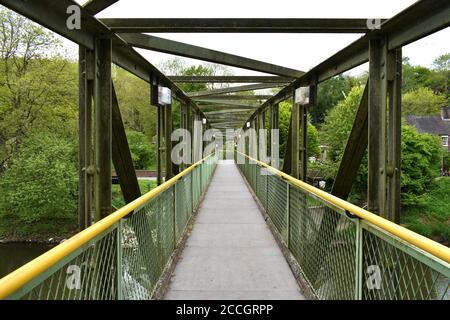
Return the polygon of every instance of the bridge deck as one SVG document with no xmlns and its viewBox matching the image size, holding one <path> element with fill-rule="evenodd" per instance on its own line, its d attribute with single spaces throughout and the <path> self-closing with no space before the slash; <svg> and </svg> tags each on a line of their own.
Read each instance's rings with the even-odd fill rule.
<svg viewBox="0 0 450 320">
<path fill-rule="evenodd" d="M 196 222 L 172 277 L 165 299 L 304 299 L 293 275 L 283 255 L 264 220 L 257 205 L 239 173 L 235 164 L 231 161 L 220 161 L 204 199 L 200 206 Z"/>
</svg>

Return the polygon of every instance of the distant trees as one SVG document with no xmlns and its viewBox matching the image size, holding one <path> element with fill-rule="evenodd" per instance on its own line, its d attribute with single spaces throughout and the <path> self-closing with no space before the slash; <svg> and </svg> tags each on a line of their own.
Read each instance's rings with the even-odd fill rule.
<svg viewBox="0 0 450 320">
<path fill-rule="evenodd" d="M 439 137 L 427 134 L 420 134 L 415 128 L 403 123 L 402 126 L 402 158 L 401 167 L 402 173 L 401 177 L 402 199 L 402 205 L 411 205 L 420 201 L 418 196 L 426 192 L 427 188 L 433 183 L 433 179 L 438 176 L 440 163 L 442 158 L 442 148 L 440 142 Z M 331 167 L 337 168 L 341 160 L 348 138 L 350 134 L 363 91 L 363 86 L 357 86 L 352 89 L 346 99 L 340 103 L 327 114 L 321 132 L 321 138 L 329 147 L 329 151 L 330 161 L 335 164 Z M 367 154 L 361 164 L 356 182 L 354 186 L 353 192 L 357 194 L 364 194 L 366 189 L 367 181 Z M 335 170 L 329 172 L 325 172 L 325 176 L 334 178 Z"/>
<path fill-rule="evenodd" d="M 435 93 L 428 87 L 419 87 L 419 88 L 411 90 L 403 95 L 402 100 L 402 113 L 405 115 L 439 115 L 442 106 L 444 106 L 447 102 L 443 94 Z"/>
</svg>

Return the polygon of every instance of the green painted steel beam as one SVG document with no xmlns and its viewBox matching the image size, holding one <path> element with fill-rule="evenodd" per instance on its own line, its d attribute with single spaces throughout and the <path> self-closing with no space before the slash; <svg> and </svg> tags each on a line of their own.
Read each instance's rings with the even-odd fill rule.
<svg viewBox="0 0 450 320">
<path fill-rule="evenodd" d="M 244 57 L 197 46 L 144 34 L 130 33 L 121 33 L 118 35 L 130 44 L 130 45 L 144 49 L 196 59 L 240 68 L 288 77 L 298 77 L 305 73 L 304 72 L 264 62 Z"/>
<path fill-rule="evenodd" d="M 171 81 L 178 83 L 178 82 L 183 83 L 280 83 L 282 84 L 290 82 L 295 79 L 290 77 L 270 76 L 168 76 Z"/>
<path fill-rule="evenodd" d="M 215 95 L 204 97 L 193 97 L 192 100 L 201 102 L 202 100 L 206 100 L 210 101 L 215 100 L 242 100 L 246 101 L 251 100 L 265 100 L 269 99 L 273 96 L 271 95 L 243 95 L 228 94 L 224 95 Z"/>
<path fill-rule="evenodd" d="M 260 83 L 258 84 L 254 84 L 238 86 L 229 87 L 225 88 L 215 89 L 207 91 L 190 92 L 186 94 L 191 98 L 200 97 L 206 97 L 221 94 L 225 94 L 237 92 L 249 91 L 281 87 L 285 86 L 287 84 L 267 83 Z"/>
<path fill-rule="evenodd" d="M 177 32 L 188 33 L 193 33 L 197 32 L 206 33 L 365 33 L 369 31 L 368 19 L 303 18 L 194 18 L 107 18 L 102 20 L 106 25 L 117 32 L 150 33 L 173 33 Z"/>
<path fill-rule="evenodd" d="M 229 109 L 225 110 L 215 111 L 208 112 L 204 112 L 204 114 L 208 117 L 212 115 L 219 115 L 224 114 L 224 115 L 240 113 L 249 113 L 248 110 L 236 109 Z"/>
<path fill-rule="evenodd" d="M 117 2 L 119 1 L 117 0 L 91 0 L 86 3 L 83 6 L 90 14 L 94 15 L 104 10 L 108 7 Z"/>
</svg>

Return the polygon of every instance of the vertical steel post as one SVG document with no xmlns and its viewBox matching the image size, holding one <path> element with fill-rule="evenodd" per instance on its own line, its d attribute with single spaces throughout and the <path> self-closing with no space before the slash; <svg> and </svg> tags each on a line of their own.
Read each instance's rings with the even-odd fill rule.
<svg viewBox="0 0 450 320">
<path fill-rule="evenodd" d="M 370 40 L 369 47 L 369 100 L 368 123 L 368 209 L 385 217 L 386 191 L 386 115 L 387 98 L 386 49 L 386 43 L 385 39 L 376 38 Z"/>
<path fill-rule="evenodd" d="M 183 131 L 182 137 L 183 141 L 183 143 L 185 143 L 188 137 L 186 133 L 187 129 L 188 131 L 187 116 L 187 106 L 185 103 L 181 103 L 181 109 L 180 107 L 181 115 L 181 128 Z M 182 163 L 180 165 L 180 170 L 182 171 L 187 167 L 183 160 Z M 186 157 L 186 155 L 184 153 L 185 148 L 184 150 L 183 148 L 183 152 L 182 156 L 184 160 Z"/>
<path fill-rule="evenodd" d="M 279 168 L 279 131 L 278 133 L 279 127 L 279 104 L 276 104 L 272 106 L 272 113 L 271 134 L 271 149 L 270 147 L 271 155 L 271 166 L 277 169 Z"/>
<path fill-rule="evenodd" d="M 157 109 L 157 128 L 156 126 L 157 136 L 156 156 L 157 174 L 157 185 L 160 185 L 162 182 L 162 135 L 163 130 L 162 126 L 163 122 L 163 110 L 162 108 L 158 106 Z"/>
<path fill-rule="evenodd" d="M 164 125 L 165 134 L 164 132 L 165 140 L 165 181 L 168 181 L 173 175 L 171 155 L 172 147 L 171 135 L 172 133 L 172 104 L 169 104 L 164 106 L 165 126 Z"/>
<path fill-rule="evenodd" d="M 96 162 L 95 189 L 95 220 L 98 221 L 111 213 L 111 176 L 112 142 L 112 96 L 111 65 L 112 49 L 111 40 L 107 38 L 96 39 L 95 57 L 96 65 L 95 98 L 95 154 Z"/>
<path fill-rule="evenodd" d="M 402 82 L 402 50 L 400 49 L 388 53 L 388 82 L 389 104 L 388 135 L 388 163 L 386 168 L 388 188 L 387 199 L 387 206 L 386 211 L 388 219 L 400 224 L 400 218 L 401 210 L 400 199 L 401 191 L 400 187 L 401 165 L 401 98 L 402 94 L 401 90 Z"/>
<path fill-rule="evenodd" d="M 122 278 L 123 270 L 122 265 L 123 265 L 122 244 L 122 223 L 123 225 L 122 219 L 120 219 L 117 224 L 116 233 L 117 231 L 116 257 L 117 261 L 116 265 L 117 269 L 117 300 L 122 300 L 123 298 L 122 283 Z"/>
<path fill-rule="evenodd" d="M 86 170 L 87 166 L 86 161 L 86 148 L 85 146 L 87 138 L 86 133 L 86 107 L 87 93 L 86 64 L 86 49 L 79 45 L 79 196 L 78 200 L 79 220 L 79 230 L 83 230 L 87 227 L 86 218 L 86 201 L 85 197 L 86 195 Z"/>
<path fill-rule="evenodd" d="M 290 248 L 290 185 L 286 180 L 286 187 L 287 185 L 286 192 L 286 200 L 287 198 L 286 207 L 286 223 L 287 227 L 286 234 L 286 243 L 289 250 Z"/>
<path fill-rule="evenodd" d="M 92 145 L 92 140 L 93 136 L 92 129 L 92 103 L 95 67 L 94 64 L 94 52 L 85 48 L 80 46 L 79 49 L 79 203 L 78 207 L 79 211 L 79 229 L 81 230 L 92 224 L 92 217 L 91 212 L 93 188 L 93 175 L 95 171 L 93 164 Z"/>
<path fill-rule="evenodd" d="M 305 181 L 306 181 L 307 175 L 307 164 L 308 160 L 307 153 L 307 130 L 308 126 L 307 121 L 307 105 L 303 105 L 299 108 L 301 108 L 301 138 L 300 157 L 300 165 L 299 176 L 300 180 Z"/>
<path fill-rule="evenodd" d="M 355 236 L 356 238 L 355 245 L 356 243 L 355 258 L 355 297 L 354 295 L 355 300 L 362 300 L 362 288 L 363 284 L 362 280 L 363 274 L 363 235 L 363 231 L 360 219 L 356 217 L 355 222 L 356 232 Z"/>
<path fill-rule="evenodd" d="M 300 150 L 299 135 L 300 113 L 300 109 L 299 105 L 295 103 L 295 89 L 293 93 L 292 103 L 291 120 L 292 120 L 291 125 L 292 129 L 291 134 L 292 134 L 291 139 L 291 149 L 292 147 L 291 154 L 291 175 L 295 178 L 299 179 L 299 164 Z"/>
</svg>

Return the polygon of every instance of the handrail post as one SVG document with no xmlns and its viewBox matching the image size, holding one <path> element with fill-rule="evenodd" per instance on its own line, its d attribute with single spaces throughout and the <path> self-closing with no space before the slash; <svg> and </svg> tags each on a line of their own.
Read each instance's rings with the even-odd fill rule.
<svg viewBox="0 0 450 320">
<path fill-rule="evenodd" d="M 355 221 L 356 226 L 355 245 L 356 243 L 355 258 L 355 300 L 362 300 L 362 290 L 363 282 L 362 284 L 363 264 L 363 239 L 362 235 L 363 231 L 361 224 L 360 218 L 356 218 Z"/>
<path fill-rule="evenodd" d="M 286 243 L 289 250 L 290 248 L 290 186 L 289 182 L 286 181 L 286 200 L 287 198 L 286 205 Z"/>
<path fill-rule="evenodd" d="M 116 248 L 117 252 L 116 256 L 117 262 L 117 297 L 118 301 L 123 299 L 122 284 L 122 219 L 118 220 L 118 225 L 116 229 L 117 235 L 117 243 Z"/>
<path fill-rule="evenodd" d="M 173 185 L 173 193 L 172 191 L 173 199 L 173 247 L 175 250 L 177 243 L 177 233 L 176 220 L 177 204 L 176 197 L 177 195 L 176 188 L 178 181 Z"/>
</svg>

